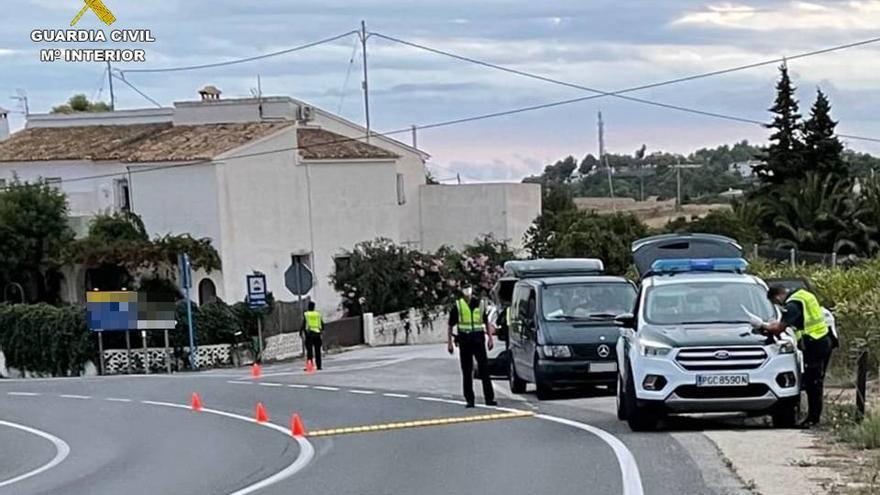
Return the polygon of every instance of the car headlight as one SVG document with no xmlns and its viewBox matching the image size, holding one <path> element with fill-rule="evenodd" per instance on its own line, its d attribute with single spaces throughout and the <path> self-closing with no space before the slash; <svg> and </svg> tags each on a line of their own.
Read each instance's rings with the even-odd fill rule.
<svg viewBox="0 0 880 495">
<path fill-rule="evenodd" d="M 545 357 L 557 359 L 564 358 L 571 358 L 571 350 L 568 346 L 562 345 L 546 345 L 541 347 L 542 352 Z"/>
<path fill-rule="evenodd" d="M 649 357 L 665 356 L 671 351 L 671 347 L 665 344 L 646 340 L 640 340 L 641 355 Z"/>
<path fill-rule="evenodd" d="M 791 354 L 795 353 L 796 347 L 794 342 L 789 340 L 785 340 L 779 343 L 779 354 Z"/>
</svg>

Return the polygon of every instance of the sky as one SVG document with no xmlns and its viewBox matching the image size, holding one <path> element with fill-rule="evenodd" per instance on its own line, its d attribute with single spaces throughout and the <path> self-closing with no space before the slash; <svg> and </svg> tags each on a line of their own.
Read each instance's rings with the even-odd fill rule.
<svg viewBox="0 0 880 495">
<path fill-rule="evenodd" d="M 549 0 L 541 2 L 489 0 L 270 0 L 243 2 L 239 0 L 103 0 L 118 18 L 113 29 L 151 29 L 156 43 L 119 45 L 146 49 L 146 63 L 115 65 L 120 69 L 157 68 L 217 62 L 276 51 L 358 29 L 364 19 L 367 30 L 476 59 L 593 88 L 611 91 L 795 54 L 880 36 L 880 0 L 827 1 L 819 2 L 752 0 L 729 2 L 666 0 Z M 418 145 L 432 156 L 428 166 L 440 180 L 460 176 L 463 181 L 517 181 L 566 156 L 598 153 L 596 113 L 604 113 L 606 150 L 630 154 L 643 144 L 651 151 L 687 152 L 745 139 L 763 144 L 768 134 L 761 126 L 716 119 L 608 97 L 507 116 L 419 131 Z M 467 63 L 372 36 L 367 45 L 372 128 L 381 132 L 581 97 L 590 93 Z M 263 95 L 289 95 L 362 124 L 364 117 L 359 43 L 354 35 L 309 49 L 245 64 L 194 71 L 163 73 L 127 73 L 127 79 L 162 105 L 197 99 L 197 89 L 209 83 L 222 89 L 224 97 L 248 97 L 260 78 Z M 0 21 L 0 107 L 22 110 L 12 96 L 26 91 L 32 113 L 46 112 L 77 92 L 108 100 L 104 65 L 96 63 L 40 63 L 38 49 L 65 46 L 30 41 L 33 29 L 65 29 L 82 4 L 82 0 L 18 0 Z M 880 138 L 880 43 L 788 62 L 805 114 L 819 87 L 830 96 L 840 133 Z M 773 65 L 632 93 L 633 97 L 762 121 L 768 120 L 778 73 Z M 117 109 L 146 108 L 153 104 L 116 81 Z M 847 140 L 852 149 L 880 154 L 880 143 Z M 89 11 L 76 27 L 90 30 L 105 26 Z M 24 127 L 23 113 L 11 115 L 13 130 Z"/>
</svg>

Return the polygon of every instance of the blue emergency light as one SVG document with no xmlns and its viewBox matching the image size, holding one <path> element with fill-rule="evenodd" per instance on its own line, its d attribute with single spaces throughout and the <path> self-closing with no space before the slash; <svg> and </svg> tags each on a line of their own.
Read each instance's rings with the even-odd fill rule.
<svg viewBox="0 0 880 495">
<path fill-rule="evenodd" d="M 707 258 L 703 259 L 659 259 L 653 262 L 651 266 L 653 273 L 662 274 L 667 274 L 693 272 L 729 272 L 742 273 L 747 269 L 748 263 L 745 259 L 739 258 Z"/>
</svg>

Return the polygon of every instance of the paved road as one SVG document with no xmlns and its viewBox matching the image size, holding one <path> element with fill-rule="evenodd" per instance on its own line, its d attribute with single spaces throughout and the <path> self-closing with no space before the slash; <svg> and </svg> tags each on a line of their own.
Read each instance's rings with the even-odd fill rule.
<svg viewBox="0 0 880 495">
<path fill-rule="evenodd" d="M 299 492 L 345 494 L 450 494 L 483 491 L 489 493 L 620 494 L 739 493 L 738 482 L 724 468 L 714 448 L 698 433 L 631 434 L 613 415 L 613 397 L 579 397 L 539 403 L 531 396 L 512 396 L 501 381 L 496 384 L 502 406 L 538 416 L 500 417 L 509 411 L 480 408 L 466 410 L 457 395 L 460 387 L 456 361 L 435 345 L 418 347 L 357 350 L 329 358 L 323 372 L 307 376 L 292 364 L 268 366 L 260 380 L 251 380 L 246 372 L 237 369 L 167 376 L 11 381 L 0 381 L 0 420 L 55 436 L 70 446 L 70 455 L 56 466 L 8 486 L 1 483 L 46 465 L 58 452 L 47 438 L 0 424 L 0 445 L 16 445 L 15 456 L 0 452 L 0 493 L 30 494 L 45 493 L 207 494 L 282 493 Z M 300 414 L 311 433 L 356 426 L 371 427 L 374 431 L 309 437 L 308 442 L 298 441 L 285 432 L 293 412 Z M 264 404 L 275 430 L 249 421 L 258 401 Z M 184 408 L 193 392 L 198 392 L 208 412 L 196 413 Z"/>
</svg>

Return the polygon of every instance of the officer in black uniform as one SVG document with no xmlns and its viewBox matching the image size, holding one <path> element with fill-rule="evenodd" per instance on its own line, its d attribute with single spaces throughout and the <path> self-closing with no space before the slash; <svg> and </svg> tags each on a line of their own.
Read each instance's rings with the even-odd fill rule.
<svg viewBox="0 0 880 495">
<path fill-rule="evenodd" d="M 475 397 L 473 388 L 474 360 L 476 359 L 486 405 L 493 406 L 497 405 L 494 395 L 494 391 L 488 368 L 487 346 L 491 350 L 494 345 L 491 328 L 488 324 L 488 314 L 480 298 L 476 296 L 471 288 L 465 288 L 462 292 L 462 297 L 457 300 L 450 312 L 448 326 L 448 336 L 447 349 L 450 354 L 454 354 L 454 343 L 458 345 L 463 382 L 463 392 L 468 408 L 474 407 Z M 454 332 L 456 326 L 458 330 L 457 336 Z"/>
</svg>

